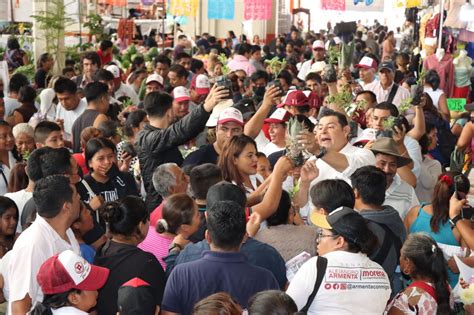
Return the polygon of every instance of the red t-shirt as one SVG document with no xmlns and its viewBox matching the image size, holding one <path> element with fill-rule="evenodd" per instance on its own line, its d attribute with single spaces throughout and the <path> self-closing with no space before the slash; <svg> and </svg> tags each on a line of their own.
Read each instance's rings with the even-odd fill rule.
<svg viewBox="0 0 474 315">
<path fill-rule="evenodd" d="M 152 226 L 156 226 L 158 220 L 162 219 L 162 214 L 164 203 L 164 199 L 161 204 L 156 208 L 153 211 L 150 215 L 150 225 Z"/>
<path fill-rule="evenodd" d="M 100 48 L 97 52 L 100 58 L 101 64 L 102 67 L 107 64 L 111 62 L 112 60 L 112 55 L 110 54 L 106 56 L 104 56 L 103 52 Z"/>
</svg>

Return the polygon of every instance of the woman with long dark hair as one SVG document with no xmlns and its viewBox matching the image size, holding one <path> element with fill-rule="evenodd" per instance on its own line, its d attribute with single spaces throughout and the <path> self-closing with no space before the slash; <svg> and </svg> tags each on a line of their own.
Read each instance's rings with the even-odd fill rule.
<svg viewBox="0 0 474 315">
<path fill-rule="evenodd" d="M 118 201 L 110 202 L 104 205 L 100 210 L 101 216 L 107 224 L 111 239 L 107 241 L 105 245 L 97 251 L 94 263 L 99 266 L 105 267 L 110 270 L 110 276 L 104 287 L 100 290 L 97 303 L 97 314 L 114 315 L 118 312 L 117 306 L 118 290 L 125 282 L 137 277 L 148 283 L 152 288 L 154 293 L 155 303 L 159 309 L 165 286 L 165 275 L 162 267 L 154 255 L 146 252 L 137 247 L 144 239 L 147 234 L 149 226 L 149 214 L 143 201 L 139 197 L 133 196 L 128 196 Z"/>
<path fill-rule="evenodd" d="M 0 195 L 4 195 L 7 191 L 8 187 L 8 180 L 10 176 L 11 169 L 13 168 L 16 163 L 20 161 L 20 158 L 15 147 L 15 143 L 14 138 L 12 131 L 12 127 L 4 120 L 0 120 Z"/>
<path fill-rule="evenodd" d="M 229 181 L 245 190 L 247 197 L 247 206 L 252 207 L 252 211 L 259 213 L 262 219 L 264 220 L 274 213 L 278 206 L 282 190 L 282 184 L 288 173 L 292 167 L 291 161 L 285 157 L 280 158 L 275 165 L 272 175 L 265 180 L 257 178 L 257 164 L 258 160 L 256 143 L 253 139 L 245 135 L 234 136 L 224 147 L 219 157 L 218 165 L 222 170 L 224 180 Z"/>
<path fill-rule="evenodd" d="M 430 236 L 438 243 L 454 246 L 461 246 L 462 236 L 455 226 L 453 228 L 449 221 L 449 204 L 451 197 L 455 191 L 455 185 L 459 193 L 467 195 L 470 189 L 470 184 L 468 178 L 460 173 L 456 172 L 446 172 L 440 175 L 437 183 L 434 189 L 433 196 L 431 204 L 425 204 L 423 203 L 419 206 L 413 207 L 408 213 L 404 220 L 406 230 L 410 233 L 424 232 Z M 448 274 L 449 284 L 454 288 L 457 284 L 459 275 L 448 269 Z"/>
<path fill-rule="evenodd" d="M 37 71 L 35 75 L 35 84 L 37 89 L 43 89 L 47 87 L 49 79 L 49 73 L 51 70 L 54 64 L 54 60 L 50 54 L 48 53 L 45 53 L 41 54 L 37 62 Z"/>
<path fill-rule="evenodd" d="M 447 273 L 446 266 L 442 251 L 434 239 L 423 233 L 415 233 L 409 235 L 401 250 L 400 265 L 402 272 L 410 276 L 413 281 L 407 288 L 396 296 L 386 308 L 386 314 L 390 315 L 413 314 L 451 314 L 450 304 L 450 293 L 447 278 Z"/>
</svg>

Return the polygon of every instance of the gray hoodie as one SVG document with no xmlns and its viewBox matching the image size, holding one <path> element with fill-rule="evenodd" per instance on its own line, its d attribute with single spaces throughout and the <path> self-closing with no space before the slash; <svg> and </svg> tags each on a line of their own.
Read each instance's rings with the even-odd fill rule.
<svg viewBox="0 0 474 315">
<path fill-rule="evenodd" d="M 393 285 L 393 276 L 399 262 L 400 251 L 396 247 L 396 243 L 392 241 L 389 242 L 390 249 L 388 250 L 386 255 L 380 259 L 375 259 L 381 250 L 381 247 L 387 234 L 385 230 L 380 224 L 385 225 L 388 229 L 392 231 L 395 236 L 400 239 L 400 244 L 403 244 L 406 238 L 406 230 L 398 212 L 390 206 L 384 205 L 382 210 L 360 210 L 359 212 L 363 217 L 369 221 L 369 227 L 373 233 L 378 237 L 378 247 L 376 251 L 370 255 L 370 258 L 380 264 L 387 273 Z"/>
</svg>

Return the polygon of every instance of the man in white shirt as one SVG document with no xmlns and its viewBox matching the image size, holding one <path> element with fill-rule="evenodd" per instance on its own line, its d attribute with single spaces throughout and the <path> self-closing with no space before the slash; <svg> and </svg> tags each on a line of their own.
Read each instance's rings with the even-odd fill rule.
<svg viewBox="0 0 474 315">
<path fill-rule="evenodd" d="M 12 250 L 10 257 L 8 280 L 9 286 L 9 304 L 10 314 L 25 314 L 38 302 L 43 301 L 43 294 L 36 279 L 37 272 L 44 261 L 53 255 L 69 249 L 80 255 L 79 245 L 70 227 L 73 222 L 78 219 L 80 211 L 80 197 L 75 187 L 66 176 L 54 175 L 44 178 L 36 183 L 33 196 L 37 209 L 37 217 L 33 224 L 19 236 Z"/>
<path fill-rule="evenodd" d="M 123 83 L 121 77 L 121 72 L 118 66 L 114 65 L 110 65 L 105 68 L 114 75 L 114 93 L 113 97 L 118 100 L 122 97 L 127 97 L 131 100 L 134 105 L 138 106 L 139 102 L 140 102 L 137 94 L 132 87 Z"/>
<path fill-rule="evenodd" d="M 312 46 L 313 50 L 313 58 L 304 62 L 302 65 L 297 77 L 301 80 L 304 81 L 307 75 L 310 71 L 313 63 L 319 61 L 325 61 L 325 52 L 326 54 L 325 46 L 324 42 L 320 40 L 315 40 L 317 41 L 314 41 Z"/>
<path fill-rule="evenodd" d="M 371 90 L 376 95 L 378 103 L 384 102 L 388 102 L 393 104 L 398 107 L 399 107 L 404 100 L 410 97 L 410 92 L 401 86 L 395 83 L 394 82 L 395 71 L 394 66 L 391 62 L 384 62 L 379 69 L 379 76 L 380 82 L 376 83 Z"/>
<path fill-rule="evenodd" d="M 367 90 L 372 91 L 378 81 L 375 76 L 377 69 L 377 63 L 372 57 L 365 56 L 360 60 L 359 64 L 355 65 L 356 68 L 359 68 L 359 75 L 360 79 L 358 83 L 361 86 L 363 90 Z"/>
<path fill-rule="evenodd" d="M 319 122 L 315 129 L 316 131 L 316 137 L 309 135 L 300 137 L 300 143 L 310 152 L 314 154 L 305 164 L 301 170 L 300 185 L 300 189 L 296 196 L 296 203 L 301 206 L 308 204 L 309 191 L 311 187 L 320 181 L 327 179 L 342 179 L 350 183 L 350 176 L 354 171 L 363 166 L 375 164 L 375 159 L 373 153 L 366 149 L 354 147 L 349 143 L 348 138 L 350 131 L 347 119 L 345 115 L 331 110 L 328 110 L 320 116 Z"/>
<path fill-rule="evenodd" d="M 56 112 L 56 121 L 63 127 L 64 133 L 64 140 L 72 141 L 72 127 L 76 119 L 83 113 L 87 106 L 87 102 L 84 98 L 81 99 L 77 91 L 77 86 L 72 80 L 65 78 L 59 78 L 55 83 L 54 87 L 59 103 Z"/>
<path fill-rule="evenodd" d="M 376 161 L 375 166 L 385 172 L 387 179 L 387 184 L 386 195 L 384 205 L 389 205 L 399 212 L 401 218 L 403 219 L 411 208 L 419 204 L 414 188 L 406 183 L 397 173 L 397 169 L 405 166 L 411 162 L 411 159 L 400 154 L 397 150 L 396 145 L 394 140 L 390 138 L 379 138 L 374 143 L 371 149 L 375 156 Z"/>
<path fill-rule="evenodd" d="M 10 79 L 8 86 L 8 94 L 4 98 L 4 103 L 5 111 L 4 118 L 11 116 L 15 110 L 21 106 L 20 102 L 18 102 L 18 94 L 21 87 L 29 85 L 28 79 L 22 74 L 14 74 Z"/>
</svg>

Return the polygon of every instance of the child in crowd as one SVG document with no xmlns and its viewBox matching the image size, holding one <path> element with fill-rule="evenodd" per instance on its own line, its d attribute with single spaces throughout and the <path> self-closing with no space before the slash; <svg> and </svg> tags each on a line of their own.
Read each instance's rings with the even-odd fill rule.
<svg viewBox="0 0 474 315">
<path fill-rule="evenodd" d="M 54 122 L 50 121 L 42 121 L 35 127 L 34 136 L 36 144 L 36 148 L 40 148 L 46 146 L 53 148 L 59 148 L 64 147 L 64 142 L 63 137 L 62 130 L 60 126 Z"/>
</svg>

